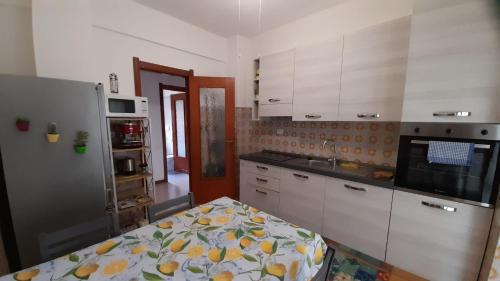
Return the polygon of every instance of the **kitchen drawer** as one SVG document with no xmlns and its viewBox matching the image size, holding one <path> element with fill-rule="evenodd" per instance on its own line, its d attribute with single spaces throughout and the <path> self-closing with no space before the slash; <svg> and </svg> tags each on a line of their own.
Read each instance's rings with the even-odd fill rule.
<svg viewBox="0 0 500 281">
<path fill-rule="evenodd" d="M 319 233 L 322 233 L 322 225 L 325 184 L 326 178 L 319 175 L 287 169 L 282 169 L 280 185 L 280 200 L 279 211 L 280 217 L 290 222 Z"/>
<path fill-rule="evenodd" d="M 279 192 L 279 190 L 280 180 L 276 178 L 260 175 L 253 173 L 249 172 L 245 172 L 241 174 L 242 178 L 246 183 L 260 187 L 272 190 L 278 192 Z"/>
<path fill-rule="evenodd" d="M 492 209 L 414 194 L 396 190 L 394 193 L 387 249 L 387 262 L 430 280 L 448 281 L 473 280 L 477 279 L 485 249 L 493 213 Z"/>
<path fill-rule="evenodd" d="M 323 234 L 327 237 L 380 260 L 385 260 L 385 256 L 393 190 L 334 178 L 330 178 L 326 180 L 325 195 L 325 204 L 323 220 Z"/>
<path fill-rule="evenodd" d="M 270 214 L 276 216 L 278 216 L 279 197 L 279 193 L 275 191 L 265 188 L 249 183 L 245 183 L 240 186 L 240 200 L 244 203 Z"/>
<path fill-rule="evenodd" d="M 253 173 L 257 175 L 270 176 L 268 177 L 280 178 L 280 174 L 281 168 L 274 166 L 251 161 L 241 160 L 240 163 L 240 171 L 243 171 Z"/>
</svg>

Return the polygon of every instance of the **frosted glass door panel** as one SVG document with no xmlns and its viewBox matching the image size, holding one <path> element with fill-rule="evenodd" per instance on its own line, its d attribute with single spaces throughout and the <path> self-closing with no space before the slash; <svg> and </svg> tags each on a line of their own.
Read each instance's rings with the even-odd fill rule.
<svg viewBox="0 0 500 281">
<path fill-rule="evenodd" d="M 201 135 L 201 161 L 202 177 L 224 177 L 226 168 L 225 161 L 226 156 L 225 149 L 225 88 L 200 88 L 200 113 Z"/>
</svg>

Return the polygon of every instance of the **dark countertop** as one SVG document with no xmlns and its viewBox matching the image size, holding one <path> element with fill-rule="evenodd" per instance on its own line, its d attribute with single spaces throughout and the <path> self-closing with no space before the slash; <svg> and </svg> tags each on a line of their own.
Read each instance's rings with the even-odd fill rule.
<svg viewBox="0 0 500 281">
<path fill-rule="evenodd" d="M 240 159 L 286 168 L 337 178 L 372 185 L 387 188 L 394 188 L 394 183 L 393 179 L 387 180 L 374 178 L 373 173 L 375 171 L 387 171 L 395 173 L 395 169 L 390 167 L 365 164 L 363 163 L 359 163 L 359 168 L 355 169 L 348 169 L 341 167 L 341 163 L 350 163 L 345 161 L 337 161 L 336 167 L 334 169 L 327 163 L 325 158 L 313 157 L 308 157 L 303 155 L 277 152 L 271 151 L 263 151 L 249 154 L 241 155 Z"/>
</svg>

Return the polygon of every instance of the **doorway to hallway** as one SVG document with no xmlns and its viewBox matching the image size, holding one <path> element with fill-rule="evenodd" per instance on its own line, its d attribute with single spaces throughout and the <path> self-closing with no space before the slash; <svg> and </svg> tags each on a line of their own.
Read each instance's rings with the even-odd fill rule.
<svg viewBox="0 0 500 281">
<path fill-rule="evenodd" d="M 237 199 L 237 192 L 234 180 L 235 126 L 234 105 L 235 85 L 234 77 L 218 77 L 194 76 L 193 72 L 142 61 L 135 57 L 133 59 L 135 90 L 137 96 L 147 96 L 149 101 L 149 110 L 153 125 L 160 124 L 160 128 L 152 130 L 152 150 L 156 151 L 152 159 L 159 158 L 153 168 L 162 167 L 155 175 L 162 175 L 157 190 L 157 202 L 170 199 L 176 189 L 169 188 L 169 178 L 178 178 L 182 180 L 185 171 L 182 167 L 182 157 L 188 161 L 188 187 L 184 189 L 180 186 L 178 190 L 190 191 L 195 194 L 195 204 L 202 204 L 220 197 L 226 196 Z M 173 89 L 172 95 L 186 94 L 184 100 L 179 96 L 170 99 L 171 109 L 174 104 L 176 130 L 182 128 L 182 119 L 184 119 L 184 135 L 182 136 L 176 133 L 176 141 L 172 138 L 172 144 L 181 142 L 185 144 L 185 149 L 176 149 L 177 154 L 172 150 L 173 172 L 169 173 L 169 159 L 167 151 L 165 122 L 161 122 L 161 114 L 164 119 L 166 115 L 162 107 L 151 101 L 156 100 L 160 103 L 167 103 L 160 88 L 160 81 L 155 84 L 144 83 L 156 87 L 156 93 L 151 96 L 145 95 L 142 76 L 142 71 L 184 79 L 182 85 L 174 85 L 185 89 Z M 156 114 L 160 114 L 160 122 L 154 122 Z M 159 142 L 154 135 L 158 134 L 163 135 Z M 175 158 L 180 160 L 176 171 Z M 163 193 L 162 191 L 162 183 L 166 183 Z M 174 198 L 183 193 L 179 193 Z"/>
<path fill-rule="evenodd" d="M 180 173 L 189 173 L 189 148 L 188 144 L 189 134 L 187 124 L 187 93 L 187 89 L 170 85 L 160 84 L 160 93 L 161 109 L 163 113 L 162 118 L 162 122 L 164 131 L 163 134 L 165 137 L 165 148 L 167 160 L 167 166 L 169 171 L 174 171 Z"/>
<path fill-rule="evenodd" d="M 166 178 L 166 182 L 157 183 L 158 189 L 166 191 L 159 196 L 166 199 L 174 198 L 186 194 L 189 190 L 189 148 L 188 144 L 189 138 L 187 116 L 187 104 L 186 102 L 187 88 L 160 83 L 159 87 L 160 91 L 160 109 L 162 113 L 161 117 L 163 141 L 164 163 Z"/>
<path fill-rule="evenodd" d="M 186 100 L 186 94 L 188 90 L 188 82 L 190 71 L 182 70 L 145 62 L 134 58 L 134 75 L 136 86 L 136 95 L 148 98 L 151 127 L 151 147 L 153 154 L 153 172 L 156 185 L 156 203 L 161 202 L 187 194 L 190 190 L 189 167 L 189 143 L 187 115 L 188 107 Z M 183 95 L 184 99 L 180 99 L 178 95 Z"/>
</svg>

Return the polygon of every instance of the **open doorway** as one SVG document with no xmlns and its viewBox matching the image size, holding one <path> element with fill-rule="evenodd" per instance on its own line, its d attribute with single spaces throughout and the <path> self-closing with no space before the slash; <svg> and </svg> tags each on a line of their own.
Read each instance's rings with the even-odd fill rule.
<svg viewBox="0 0 500 281">
<path fill-rule="evenodd" d="M 154 64 L 140 61 L 134 57 L 134 75 L 136 86 L 136 95 L 148 98 L 151 127 L 151 147 L 153 154 L 153 172 L 156 185 L 156 203 L 161 202 L 187 194 L 190 190 L 189 177 L 189 123 L 187 118 L 188 106 L 187 99 L 189 71 L 182 70 Z"/>
<path fill-rule="evenodd" d="M 187 89 L 182 87 L 173 86 L 164 84 L 160 84 L 160 98 L 162 111 L 163 113 L 162 118 L 165 140 L 165 147 L 168 172 L 169 176 L 172 172 L 189 174 L 189 152 L 187 139 L 189 139 L 187 127 L 187 115 L 185 114 L 187 111 Z"/>
<path fill-rule="evenodd" d="M 194 193 L 196 204 L 202 204 L 224 196 L 236 199 L 238 194 L 234 180 L 235 124 L 235 80 L 231 77 L 221 77 L 195 76 L 192 70 L 187 71 L 142 61 L 135 57 L 133 58 L 135 90 L 137 96 L 147 96 L 149 100 L 149 110 L 153 125 L 152 133 L 153 167 L 158 184 L 156 188 L 157 202 L 168 200 L 185 194 L 190 191 Z M 162 108 L 160 102 L 166 103 L 163 92 L 160 92 L 160 84 L 184 88 L 185 89 L 174 88 L 170 90 L 178 93 L 166 94 L 170 96 L 186 93 L 184 105 L 185 151 L 187 157 L 182 157 L 182 153 L 176 155 L 180 158 L 188 158 L 188 187 L 172 183 L 177 177 L 169 176 L 169 161 L 167 149 L 166 136 L 162 138 L 168 130 L 162 122 L 161 114 L 168 115 Z M 170 78 L 170 82 L 163 82 L 158 80 L 146 81 L 148 76 L 155 76 L 149 72 Z M 181 106 L 182 102 L 177 102 L 183 97 L 175 96 L 170 101 L 172 111 L 172 104 Z M 173 78 L 182 80 L 182 84 L 178 85 L 170 83 Z M 175 118 L 182 120 L 177 111 L 181 111 L 175 106 Z M 174 174 L 181 177 L 186 174 L 181 171 Z M 172 143 L 176 143 L 183 138 L 176 135 L 178 139 L 174 142 L 172 136 Z M 153 91 L 146 90 L 146 86 L 155 87 Z M 176 122 L 177 128 L 183 127 Z M 151 96 L 144 94 L 151 91 Z M 163 178 L 158 179 L 162 174 Z"/>
</svg>

